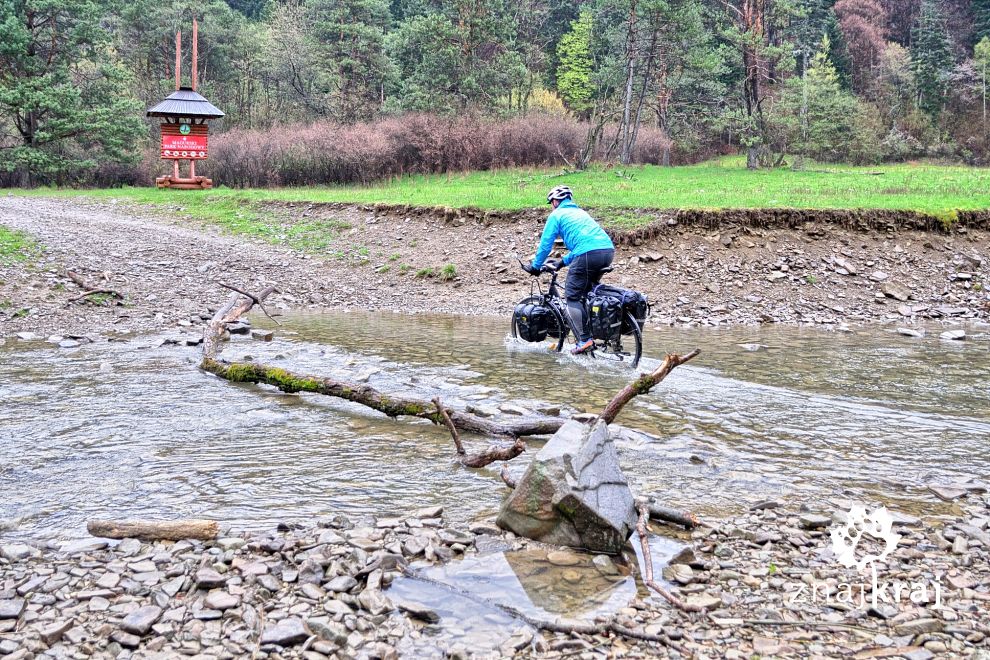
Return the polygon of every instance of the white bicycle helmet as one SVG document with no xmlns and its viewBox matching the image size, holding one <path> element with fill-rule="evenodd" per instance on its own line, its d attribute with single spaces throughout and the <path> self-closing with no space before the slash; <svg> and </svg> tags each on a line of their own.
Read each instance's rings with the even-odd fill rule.
<svg viewBox="0 0 990 660">
<path fill-rule="evenodd" d="M 563 200 L 572 198 L 573 194 L 570 187 L 561 185 L 563 186 L 557 186 L 550 190 L 547 196 L 547 203 L 549 204 L 556 200 L 562 201 Z"/>
</svg>

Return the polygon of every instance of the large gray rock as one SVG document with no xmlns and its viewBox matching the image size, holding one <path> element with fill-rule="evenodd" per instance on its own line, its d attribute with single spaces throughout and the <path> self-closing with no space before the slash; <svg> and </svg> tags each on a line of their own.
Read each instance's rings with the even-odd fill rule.
<svg viewBox="0 0 990 660">
<path fill-rule="evenodd" d="M 618 456 L 606 425 L 600 421 L 592 428 L 575 421 L 568 421 L 537 454 L 511 495 L 504 502 L 497 520 L 499 526 L 522 536 L 546 543 L 587 549 L 596 552 L 618 554 L 635 528 L 637 517 L 633 496 L 618 461 Z"/>
</svg>

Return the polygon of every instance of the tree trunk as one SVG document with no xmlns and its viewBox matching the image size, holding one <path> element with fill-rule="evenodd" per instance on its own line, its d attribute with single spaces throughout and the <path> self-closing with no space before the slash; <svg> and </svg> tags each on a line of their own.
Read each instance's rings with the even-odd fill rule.
<svg viewBox="0 0 990 660">
<path fill-rule="evenodd" d="M 750 146 L 747 150 L 747 168 L 752 170 L 759 169 L 760 164 L 759 159 L 759 147 L 755 146 Z"/>
<path fill-rule="evenodd" d="M 626 52 L 626 64 L 627 72 L 623 105 L 623 112 L 619 135 L 621 147 L 619 161 L 623 164 L 629 164 L 631 157 L 631 114 L 633 95 L 633 84 L 637 58 L 636 37 L 636 0 L 630 3 L 630 9 L 627 27 Z"/>
</svg>

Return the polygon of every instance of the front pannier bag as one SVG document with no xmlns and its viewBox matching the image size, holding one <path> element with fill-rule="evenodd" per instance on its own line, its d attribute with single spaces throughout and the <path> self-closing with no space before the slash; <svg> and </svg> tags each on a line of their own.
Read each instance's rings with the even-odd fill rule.
<svg viewBox="0 0 990 660">
<path fill-rule="evenodd" d="M 514 320 L 519 338 L 529 342 L 540 342 L 546 339 L 550 322 L 550 311 L 542 305 L 530 303 L 518 304 L 514 311 Z"/>
</svg>

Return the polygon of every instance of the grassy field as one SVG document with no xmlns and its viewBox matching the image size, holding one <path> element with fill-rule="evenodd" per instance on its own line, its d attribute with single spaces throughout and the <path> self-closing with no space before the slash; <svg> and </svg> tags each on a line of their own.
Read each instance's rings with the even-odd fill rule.
<svg viewBox="0 0 990 660">
<path fill-rule="evenodd" d="M 27 260 L 37 253 L 39 248 L 35 242 L 28 236 L 24 233 L 6 228 L 0 224 L 0 265 L 10 264 L 14 262 Z"/>
<path fill-rule="evenodd" d="M 255 223 L 254 210 L 263 201 L 380 203 L 513 210 L 541 205 L 550 186 L 570 184 L 580 205 L 599 210 L 600 217 L 608 224 L 636 224 L 636 219 L 621 209 L 809 208 L 814 209 L 907 209 L 950 218 L 955 210 L 990 209 L 990 169 L 917 164 L 864 167 L 813 165 L 802 171 L 787 169 L 749 171 L 740 158 L 726 158 L 697 165 L 672 168 L 645 166 L 622 168 L 596 168 L 584 172 L 564 173 L 557 171 L 519 170 L 407 177 L 368 186 L 355 186 L 237 190 L 221 188 L 203 192 L 174 191 L 139 188 L 75 191 L 38 190 L 29 194 L 74 195 L 129 200 L 139 204 L 181 206 L 184 213 L 222 224 L 236 231 Z"/>
</svg>

